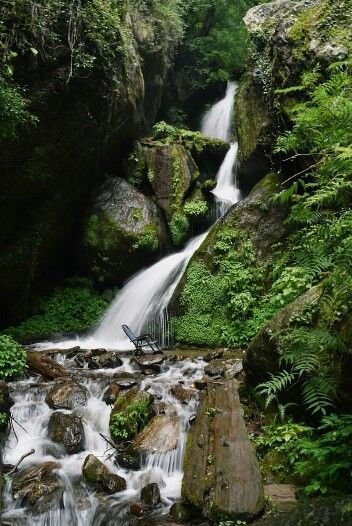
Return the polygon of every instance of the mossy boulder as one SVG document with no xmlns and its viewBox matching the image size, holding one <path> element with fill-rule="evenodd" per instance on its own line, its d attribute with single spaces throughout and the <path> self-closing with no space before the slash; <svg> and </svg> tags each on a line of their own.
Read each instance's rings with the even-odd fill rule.
<svg viewBox="0 0 352 526">
<path fill-rule="evenodd" d="M 253 190 L 247 198 L 237 204 L 220 220 L 214 226 L 203 243 L 193 256 L 184 276 L 176 290 L 170 306 L 171 312 L 175 313 L 175 327 L 177 340 L 185 344 L 215 347 L 226 345 L 244 345 L 255 333 L 255 329 L 250 328 L 250 336 L 244 333 L 245 315 L 241 306 L 236 331 L 239 339 L 230 341 L 226 334 L 234 334 L 233 328 L 234 320 L 229 307 L 229 294 L 232 280 L 231 273 L 236 266 L 236 276 L 240 271 L 243 278 L 236 288 L 236 294 L 241 294 L 237 299 L 248 298 L 253 303 L 264 293 L 263 284 L 267 270 L 268 263 L 273 254 L 273 246 L 286 236 L 287 229 L 284 223 L 287 213 L 286 208 L 271 201 L 269 197 L 278 187 L 278 177 L 272 174 L 264 178 Z M 254 271 L 249 275 L 248 269 Z"/>
<path fill-rule="evenodd" d="M 45 401 L 52 409 L 73 409 L 77 407 L 85 405 L 89 396 L 88 390 L 83 386 L 68 378 L 61 378 L 56 381 L 54 385 L 47 394 Z"/>
<path fill-rule="evenodd" d="M 154 401 L 154 397 L 149 393 L 139 390 L 137 386 L 131 389 L 124 394 L 118 397 L 111 412 L 109 424 L 111 436 L 118 443 L 132 440 L 147 424 L 153 415 L 152 410 L 152 405 Z"/>
<path fill-rule="evenodd" d="M 298 315 L 303 313 L 306 309 L 315 305 L 320 299 L 322 292 L 322 287 L 318 285 L 310 289 L 276 314 L 264 327 L 250 343 L 243 359 L 243 365 L 246 375 L 247 381 L 254 386 L 267 380 L 269 375 L 278 372 L 279 368 L 279 361 L 281 354 L 278 348 L 277 335 L 280 331 L 289 327 L 291 323 Z"/>
<path fill-rule="evenodd" d="M 145 196 L 126 181 L 120 178 L 108 178 L 95 192 L 89 212 L 84 225 L 82 247 L 78 256 L 82 269 L 89 273 L 99 282 L 103 282 L 107 285 L 119 285 L 140 269 L 156 260 L 165 249 L 168 243 L 166 228 L 158 208 L 152 200 Z"/>
<path fill-rule="evenodd" d="M 111 494 L 123 491 L 128 487 L 124 478 L 111 472 L 106 465 L 93 455 L 91 454 L 86 457 L 82 467 L 82 473 L 84 478 L 89 485 L 93 486 L 95 490 Z"/>
</svg>

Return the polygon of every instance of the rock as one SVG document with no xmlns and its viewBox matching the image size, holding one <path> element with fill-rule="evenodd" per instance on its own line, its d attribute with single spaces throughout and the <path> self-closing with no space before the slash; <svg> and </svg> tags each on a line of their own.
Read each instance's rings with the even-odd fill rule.
<svg viewBox="0 0 352 526">
<path fill-rule="evenodd" d="M 293 510 L 286 513 L 281 513 L 277 516 L 270 516 L 255 523 L 255 526 L 296 526 L 300 525 L 309 526 L 332 526 L 330 525 L 349 526 L 352 524 L 352 496 L 345 496 L 343 497 L 327 497 L 319 498 L 306 502 L 299 503 Z"/>
<path fill-rule="evenodd" d="M 158 366 L 159 366 L 165 361 L 166 357 L 162 354 L 156 354 L 154 355 L 148 355 L 139 357 L 135 357 L 134 356 L 133 361 L 139 368 L 143 370 L 150 369 L 154 369 L 158 370 Z"/>
<path fill-rule="evenodd" d="M 204 372 L 208 375 L 212 377 L 219 377 L 224 376 L 225 372 L 225 362 L 222 360 L 214 360 L 205 367 Z"/>
<path fill-rule="evenodd" d="M 246 374 L 246 378 L 250 385 L 254 386 L 267 380 L 269 373 L 274 375 L 278 370 L 278 363 L 280 356 L 275 335 L 278 332 L 290 326 L 291 319 L 303 312 L 308 307 L 318 302 L 321 296 L 322 291 L 322 287 L 318 285 L 309 289 L 306 293 L 299 297 L 276 314 L 265 326 L 250 343 L 243 360 L 243 366 Z"/>
<path fill-rule="evenodd" d="M 61 378 L 56 381 L 54 385 L 47 394 L 45 401 L 52 409 L 73 409 L 77 407 L 85 405 L 89 396 L 88 390 L 83 386 L 68 378 Z"/>
<path fill-rule="evenodd" d="M 153 4 L 146 4 L 146 9 L 138 10 L 126 0 L 119 0 L 120 19 L 113 4 L 109 5 L 102 16 L 87 3 L 82 4 L 81 15 L 87 22 L 87 31 L 101 36 L 91 39 L 86 74 L 81 75 L 78 62 L 72 69 L 70 44 L 67 35 L 71 6 L 67 3 L 51 19 L 51 26 L 56 44 L 51 46 L 49 51 L 40 50 L 37 58 L 42 64 L 40 76 L 32 53 L 28 53 L 16 66 L 20 92 L 26 85 L 32 114 L 39 118 L 29 140 L 27 133 L 19 133 L 16 142 L 5 148 L 0 160 L 2 205 L 0 212 L 0 298 L 2 326 L 8 326 L 29 316 L 34 293 L 49 271 L 54 273 L 61 270 L 65 262 L 68 245 L 72 248 L 82 217 L 82 213 L 100 173 L 113 171 L 119 173 L 126 146 L 152 126 L 160 106 L 167 73 L 171 65 L 178 39 L 171 36 L 167 13 L 156 13 Z M 35 26 L 28 27 L 26 20 L 26 5 L 22 2 L 14 12 L 8 3 L 3 14 L 5 38 L 10 38 L 12 27 L 16 27 L 19 40 L 35 40 L 37 35 Z M 107 29 L 105 20 L 119 19 L 117 32 Z M 51 7 L 45 3 L 43 17 L 52 15 Z M 80 34 L 76 43 L 79 48 L 84 45 L 85 36 Z M 107 54 L 101 53 L 102 45 Z"/>
<path fill-rule="evenodd" d="M 115 382 L 118 387 L 122 390 L 128 390 L 138 385 L 138 381 L 136 379 L 130 378 L 125 378 L 121 377 L 120 379 L 116 379 Z"/>
<path fill-rule="evenodd" d="M 186 447 L 184 463 L 184 476 L 182 486 L 182 498 L 188 503 L 196 507 L 203 515 L 211 520 L 218 520 L 224 517 L 228 520 L 251 520 L 260 513 L 264 506 L 264 495 L 260 472 L 253 448 L 248 436 L 243 418 L 243 412 L 239 399 L 236 380 L 225 380 L 215 383 L 209 383 L 201 398 L 198 416 L 189 433 Z"/>
<path fill-rule="evenodd" d="M 119 352 L 114 352 L 102 350 L 102 352 L 92 351 L 90 355 L 87 357 L 88 369 L 104 369 L 106 368 L 113 369 L 120 367 L 123 363 L 119 355 Z"/>
<path fill-rule="evenodd" d="M 196 394 L 195 392 L 189 389 L 185 389 L 180 385 L 176 385 L 172 387 L 170 391 L 173 396 L 180 401 L 185 404 L 189 403 L 191 400 L 195 398 Z"/>
<path fill-rule="evenodd" d="M 104 393 L 103 397 L 103 401 L 108 405 L 113 405 L 115 402 L 119 394 L 121 389 L 120 387 L 117 383 L 113 383 L 108 387 Z"/>
<path fill-rule="evenodd" d="M 206 388 L 208 381 L 209 383 L 209 378 L 207 377 L 203 377 L 199 380 L 195 380 L 194 383 L 195 388 L 199 390 L 203 390 Z"/>
<path fill-rule="evenodd" d="M 114 458 L 114 463 L 119 467 L 137 471 L 140 469 L 140 457 L 139 453 L 135 451 L 131 448 L 123 448 L 125 449 L 118 450 Z"/>
<path fill-rule="evenodd" d="M 57 378 L 69 376 L 69 372 L 60 364 L 48 357 L 42 352 L 27 351 L 27 361 L 30 371 L 40 374 L 46 378 L 52 380 Z"/>
<path fill-rule="evenodd" d="M 197 518 L 198 515 L 195 509 L 190 506 L 180 502 L 175 503 L 171 506 L 170 513 L 171 517 L 179 524 L 188 523 L 193 519 Z"/>
<path fill-rule="evenodd" d="M 150 483 L 142 488 L 141 493 L 141 499 L 142 503 L 148 507 L 153 508 L 155 508 L 161 501 L 161 497 L 159 488 L 158 484 L 154 483 Z"/>
<path fill-rule="evenodd" d="M 243 361 L 238 359 L 234 360 L 227 360 L 225 364 L 225 368 L 224 377 L 227 379 L 235 378 L 239 376 L 243 370 Z"/>
<path fill-rule="evenodd" d="M 183 202 L 192 182 L 199 176 L 198 168 L 189 152 L 181 144 L 143 146 L 143 153 L 146 169 L 149 173 L 153 173 L 153 177 L 151 183 L 159 205 L 165 213 L 169 221 L 175 209 L 181 211 Z"/>
<path fill-rule="evenodd" d="M 97 491 L 101 491 L 110 494 L 112 494 L 123 491 L 128 487 L 124 478 L 112 473 L 102 462 L 90 453 L 85 459 L 82 469 L 83 476 L 87 483 L 94 487 Z"/>
<path fill-rule="evenodd" d="M 280 512 L 286 512 L 293 509 L 297 504 L 296 494 L 297 487 L 291 484 L 268 484 L 264 486 L 264 491 L 265 497 L 269 498 L 274 505 L 275 509 Z"/>
<path fill-rule="evenodd" d="M 152 200 L 145 196 L 123 179 L 119 178 L 111 178 L 104 181 L 102 185 L 97 189 L 93 197 L 89 213 L 84 226 L 83 245 L 81 253 L 82 268 L 99 280 L 104 279 L 104 285 L 116 286 L 121 284 L 132 275 L 142 268 L 154 262 L 168 243 L 166 228 L 159 210 Z"/>
<path fill-rule="evenodd" d="M 224 351 L 222 350 L 218 351 L 209 352 L 204 358 L 204 360 L 209 363 L 213 360 L 221 359 L 223 357 Z"/>
<path fill-rule="evenodd" d="M 46 463 L 29 467 L 21 470 L 14 474 L 12 480 L 12 492 L 15 499 L 30 507 L 34 513 L 41 513 L 53 507 L 58 507 L 62 499 L 64 489 L 55 471 L 60 467 L 58 463 L 54 462 L 46 462 Z"/>
<path fill-rule="evenodd" d="M 1 380 L 0 383 L 0 413 L 7 413 L 13 404 L 13 401 L 11 400 L 9 391 L 8 386 L 6 382 Z"/>
<path fill-rule="evenodd" d="M 148 422 L 152 416 L 151 407 L 154 401 L 154 397 L 149 393 L 140 390 L 136 387 L 134 387 L 118 397 L 111 412 L 110 419 L 110 431 L 112 436 L 118 443 L 133 439 L 137 434 Z M 119 420 L 123 422 L 118 429 L 124 433 L 123 434 L 114 432 L 114 425 L 115 415 L 119 415 Z"/>
<path fill-rule="evenodd" d="M 179 417 L 175 416 L 156 415 L 149 423 L 136 437 L 133 442 L 133 448 L 140 453 L 144 453 L 151 454 L 156 452 L 160 453 L 174 450 L 177 446 L 181 430 Z"/>
<path fill-rule="evenodd" d="M 130 514 L 136 517 L 142 517 L 144 513 L 144 509 L 142 503 L 132 503 L 129 508 Z"/>
<path fill-rule="evenodd" d="M 84 430 L 81 418 L 72 414 L 68 414 L 58 411 L 51 415 L 48 426 L 48 434 L 50 439 L 57 443 L 61 444 L 70 455 L 84 450 Z"/>
</svg>

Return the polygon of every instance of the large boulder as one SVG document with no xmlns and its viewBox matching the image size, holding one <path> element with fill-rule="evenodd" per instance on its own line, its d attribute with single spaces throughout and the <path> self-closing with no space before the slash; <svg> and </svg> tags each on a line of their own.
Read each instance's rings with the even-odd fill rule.
<svg viewBox="0 0 352 526">
<path fill-rule="evenodd" d="M 154 453 L 165 453 L 176 449 L 177 447 L 181 429 L 180 420 L 177 416 L 156 415 L 149 423 L 136 437 L 133 442 L 133 449 L 141 453 L 153 454 Z"/>
<path fill-rule="evenodd" d="M 148 507 L 154 508 L 155 507 L 161 502 L 161 498 L 160 491 L 158 484 L 154 483 L 150 483 L 143 487 L 141 491 L 141 502 Z"/>
<path fill-rule="evenodd" d="M 47 394 L 45 401 L 52 409 L 73 409 L 86 404 L 89 394 L 88 390 L 83 386 L 68 378 L 61 378 L 56 381 L 54 385 Z"/>
<path fill-rule="evenodd" d="M 103 173 L 121 172 L 121 161 L 130 143 L 147 130 L 154 121 L 159 108 L 165 79 L 178 38 L 173 30 L 171 35 L 169 12 L 156 9 L 154 3 L 132 4 L 126 0 L 120 0 L 116 9 L 115 1 L 104 5 L 94 2 L 81 2 L 74 16 L 74 44 L 68 36 L 72 29 L 72 7 L 70 3 L 47 2 L 38 6 L 36 2 L 6 3 L 2 12 L 2 25 L 14 74 L 14 85 L 20 84 L 19 94 L 25 91 L 30 109 L 39 120 L 29 129 L 20 122 L 15 139 L 10 138 L 1 144 L 0 269 L 0 302 L 3 307 L 0 317 L 2 324 L 11 324 L 27 315 L 34 297 L 33 291 L 43 276 L 67 266 L 67 261 L 72 260 L 78 230 L 84 207 L 98 178 Z M 25 100 L 15 98 L 21 120 Z M 36 17 L 32 17 L 32 11 L 38 8 L 41 13 Z M 9 114 L 13 120 L 17 113 L 10 110 Z M 16 92 L 10 82 L 9 93 Z M 12 37 L 15 26 L 16 38 Z"/>
<path fill-rule="evenodd" d="M 82 246 L 79 257 L 83 269 L 94 276 L 99 281 L 104 281 L 104 285 L 116 285 L 121 284 L 129 277 L 143 267 L 153 262 L 167 246 L 167 235 L 165 226 L 159 210 L 152 200 L 144 195 L 126 181 L 120 178 L 108 178 L 96 191 L 84 227 Z"/>
<path fill-rule="evenodd" d="M 264 327 L 251 342 L 243 359 L 243 367 L 245 371 L 247 380 L 252 385 L 256 385 L 268 379 L 269 373 L 273 374 L 278 371 L 280 354 L 276 334 L 290 326 L 292 320 L 307 309 L 318 302 L 322 293 L 322 286 L 315 286 L 299 297 L 276 314 Z"/>
<path fill-rule="evenodd" d="M 98 459 L 94 455 L 90 454 L 86 458 L 82 467 L 82 471 L 85 481 L 99 491 L 100 491 L 112 494 L 123 491 L 128 487 L 124 478 L 118 475 L 113 473 Z"/>
<path fill-rule="evenodd" d="M 46 463 L 29 467 L 21 470 L 13 475 L 12 484 L 12 491 L 14 498 L 23 504 L 31 507 L 33 513 L 41 513 L 51 508 L 58 507 L 62 499 L 63 495 L 64 489 L 55 471 L 60 467 L 58 463 L 52 462 L 46 462 Z"/>
<path fill-rule="evenodd" d="M 84 430 L 81 418 L 75 415 L 57 411 L 51 415 L 48 426 L 48 435 L 51 440 L 63 446 L 67 453 L 72 454 L 80 452 L 84 450 L 84 441 L 85 439 Z"/>
<path fill-rule="evenodd" d="M 185 501 L 199 509 L 204 516 L 214 521 L 225 520 L 251 520 L 262 511 L 264 504 L 264 492 L 259 468 L 254 451 L 248 436 L 243 418 L 243 411 L 239 400 L 237 380 L 225 380 L 220 382 L 208 383 L 202 397 L 197 417 L 189 432 L 186 448 L 184 463 L 184 476 L 182 486 L 182 496 Z"/>
</svg>

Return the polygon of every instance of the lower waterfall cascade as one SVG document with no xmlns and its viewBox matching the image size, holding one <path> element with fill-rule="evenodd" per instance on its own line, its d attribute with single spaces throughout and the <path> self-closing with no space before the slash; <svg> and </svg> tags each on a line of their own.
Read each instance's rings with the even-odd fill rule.
<svg viewBox="0 0 352 526">
<path fill-rule="evenodd" d="M 181 252 L 170 255 L 134 276 L 118 294 L 99 324 L 91 333 L 84 336 L 57 342 L 42 342 L 36 346 L 37 350 L 56 349 L 55 359 L 72 371 L 75 379 L 89 391 L 86 405 L 75 408 L 74 414 L 82 419 L 84 431 L 84 451 L 69 455 L 48 437 L 48 422 L 54 411 L 46 404 L 45 399 L 51 384 L 47 382 L 38 382 L 35 378 L 10 384 L 14 403 L 12 410 L 14 422 L 4 450 L 4 463 L 14 464 L 33 447 L 35 453 L 23 461 L 21 468 L 49 462 L 58 463 L 54 471 L 61 487 L 60 498 L 44 510 L 34 510 L 30 513 L 12 493 L 10 480 L 6 482 L 4 490 L 5 509 L 4 520 L 6 524 L 37 526 L 107 526 L 112 525 L 129 526 L 130 504 L 139 501 L 141 488 L 150 483 L 158 483 L 161 493 L 161 504 L 158 509 L 158 515 L 167 513 L 173 503 L 180 500 L 183 469 L 183 454 L 190 418 L 197 410 L 197 403 L 194 398 L 184 405 L 171 392 L 171 388 L 180 384 L 192 391 L 195 380 L 201 379 L 204 373 L 205 362 L 201 359 L 183 361 L 179 363 L 167 360 L 162 365 L 159 374 L 143 377 L 139 388 L 150 393 L 165 406 L 165 414 L 177 417 L 180 429 L 176 448 L 171 451 L 150 453 L 141 457 L 139 470 L 126 469 L 113 462 L 109 455 L 109 446 L 102 436 L 109 436 L 109 417 L 111 409 L 103 400 L 105 390 L 116 374 L 135 374 L 130 357 L 121 352 L 123 365 L 115 369 L 92 371 L 77 369 L 65 350 L 78 346 L 85 350 L 101 348 L 110 350 L 127 351 L 132 347 L 121 330 L 121 324 L 127 324 L 136 333 L 140 333 L 152 324 L 156 325 L 161 345 L 166 348 L 169 344 L 168 325 L 168 305 L 193 255 L 208 235 L 208 230 L 189 241 Z M 83 461 L 90 452 L 103 461 L 110 471 L 123 477 L 128 485 L 126 490 L 110 496 L 102 496 L 92 491 L 82 483 L 81 472 Z M 228 209 L 241 198 L 235 177 L 238 145 L 233 141 L 217 174 L 217 184 L 213 191 L 216 209 L 216 219 L 225 214 Z M 229 140 L 236 84 L 229 82 L 225 98 L 210 109 L 203 119 L 202 132 L 211 136 Z"/>
</svg>

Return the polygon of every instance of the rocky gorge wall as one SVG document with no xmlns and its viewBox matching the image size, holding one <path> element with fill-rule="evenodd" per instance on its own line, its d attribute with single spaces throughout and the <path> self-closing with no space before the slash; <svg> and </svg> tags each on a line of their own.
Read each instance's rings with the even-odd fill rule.
<svg viewBox="0 0 352 526">
<path fill-rule="evenodd" d="M 57 0 L 48 2 L 14 1 L 2 8 L 1 40 L 3 45 L 4 62 L 13 74 L 13 80 L 29 102 L 28 108 L 37 121 L 34 125 L 20 128 L 16 137 L 2 140 L 1 171 L 0 296 L 2 311 L 0 318 L 2 325 L 22 319 L 31 307 L 33 291 L 43 277 L 71 265 L 81 215 L 97 180 L 104 171 L 116 173 L 126 146 L 148 129 L 154 121 L 159 107 L 165 77 L 180 35 L 177 18 L 171 19 L 160 4 L 139 6 L 126 0 L 119 2 L 81 2 Z"/>
</svg>

